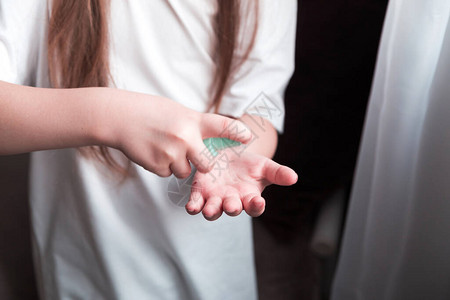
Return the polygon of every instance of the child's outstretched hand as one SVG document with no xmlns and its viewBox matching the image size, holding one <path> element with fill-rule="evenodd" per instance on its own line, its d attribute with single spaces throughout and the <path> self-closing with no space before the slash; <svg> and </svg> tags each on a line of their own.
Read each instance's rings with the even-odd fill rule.
<svg viewBox="0 0 450 300">
<path fill-rule="evenodd" d="M 191 214 L 196 214 L 202 212 L 205 218 L 210 221 L 218 219 L 224 212 L 231 216 L 238 216 L 244 209 L 251 217 L 256 217 L 262 214 L 265 208 L 265 200 L 260 196 L 266 186 L 273 184 L 288 186 L 297 182 L 298 177 L 296 173 L 288 167 L 279 164 L 264 156 L 248 152 L 237 154 L 236 148 L 229 148 L 220 152 L 214 164 L 214 168 L 209 173 L 203 173 L 197 172 L 194 177 L 191 193 L 189 201 L 186 205 L 187 212 Z"/>
</svg>

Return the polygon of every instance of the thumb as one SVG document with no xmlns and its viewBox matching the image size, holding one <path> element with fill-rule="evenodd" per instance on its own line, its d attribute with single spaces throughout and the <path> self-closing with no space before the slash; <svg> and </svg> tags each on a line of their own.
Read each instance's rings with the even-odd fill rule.
<svg viewBox="0 0 450 300">
<path fill-rule="evenodd" d="M 208 113 L 204 113 L 202 117 L 200 125 L 201 134 L 203 139 L 208 138 L 215 137 L 228 138 L 228 139 L 243 143 L 248 143 L 252 138 L 252 132 L 243 122 L 230 118 L 216 114 Z"/>
<path fill-rule="evenodd" d="M 263 177 L 272 184 L 287 186 L 295 184 L 298 180 L 298 176 L 295 171 L 288 167 L 277 163 L 270 159 L 267 159 L 265 164 L 263 168 Z"/>
</svg>

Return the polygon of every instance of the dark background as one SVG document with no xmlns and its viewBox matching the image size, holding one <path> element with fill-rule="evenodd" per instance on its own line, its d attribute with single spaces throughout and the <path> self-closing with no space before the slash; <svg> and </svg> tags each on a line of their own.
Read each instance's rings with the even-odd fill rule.
<svg viewBox="0 0 450 300">
<path fill-rule="evenodd" d="M 280 137 L 278 149 L 274 160 L 291 167 L 299 173 L 299 182 L 291 187 L 270 187 L 263 193 L 268 202 L 265 213 L 259 218 L 254 219 L 254 235 L 260 299 L 326 299 L 335 261 L 331 258 L 325 261 L 314 256 L 310 250 L 310 240 L 316 215 L 322 203 L 339 187 L 350 188 L 367 102 L 369 96 L 378 45 L 388 0 L 301 0 L 299 6 L 296 58 L 296 71 L 288 87 L 285 100 L 286 110 L 285 133 Z"/>
<path fill-rule="evenodd" d="M 286 116 L 285 133 L 281 136 L 275 160 L 291 167 L 299 173 L 299 182 L 293 187 L 269 187 L 264 195 L 268 201 L 266 211 L 263 216 L 254 220 L 255 244 L 259 291 L 261 300 L 286 299 L 315 299 L 326 298 L 334 263 L 333 259 L 326 261 L 314 256 L 308 248 L 316 214 L 324 200 L 339 187 L 349 187 L 351 183 L 365 112 L 387 0 L 363 0 L 357 1 L 335 0 L 299 0 L 296 60 L 296 71 L 286 92 Z M 27 173 L 29 162 L 29 155 L 0 156 L 0 299 L 11 300 L 37 299 L 30 248 Z"/>
</svg>

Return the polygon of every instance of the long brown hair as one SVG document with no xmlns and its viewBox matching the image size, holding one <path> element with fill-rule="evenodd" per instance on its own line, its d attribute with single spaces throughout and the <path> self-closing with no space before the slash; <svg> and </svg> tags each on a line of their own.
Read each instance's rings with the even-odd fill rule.
<svg viewBox="0 0 450 300">
<path fill-rule="evenodd" d="M 62 88 L 95 87 L 107 87 L 111 82 L 109 67 L 108 47 L 109 43 L 108 20 L 110 0 L 53 0 L 48 32 L 48 57 L 50 81 L 53 87 Z M 256 38 L 258 18 L 258 0 L 252 0 L 243 1 L 239 0 L 217 0 L 218 8 L 214 23 L 216 39 L 215 44 L 215 58 L 216 67 L 213 82 L 213 87 L 209 109 L 213 108 L 217 114 L 223 96 L 229 87 L 231 77 L 248 57 Z M 129 175 L 130 165 L 124 167 L 115 160 L 105 146 L 93 146 L 80 149 L 81 153 L 87 156 L 95 157 L 111 169 L 125 176 Z M 248 16 L 253 15 L 252 22 L 252 31 L 245 50 L 240 57 L 236 57 L 236 50 L 241 43 L 239 36 L 244 24 L 244 15 Z"/>
</svg>

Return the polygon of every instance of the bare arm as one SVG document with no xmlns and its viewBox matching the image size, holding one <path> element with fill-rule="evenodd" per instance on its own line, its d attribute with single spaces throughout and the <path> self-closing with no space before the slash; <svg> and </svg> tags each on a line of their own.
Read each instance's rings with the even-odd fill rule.
<svg viewBox="0 0 450 300">
<path fill-rule="evenodd" d="M 64 90 L 60 89 L 45 89 L 21 86 L 0 81 L 0 155 L 13 154 L 48 149 L 85 146 L 98 144 L 95 134 L 96 124 L 95 115 L 96 111 L 93 106 L 99 104 L 99 99 L 92 99 L 96 96 L 91 89 Z"/>
<path fill-rule="evenodd" d="M 188 159 L 202 172 L 210 171 L 210 167 L 198 164 L 201 160 L 200 153 L 204 146 L 201 139 L 215 136 L 230 137 L 233 133 L 223 128 L 229 128 L 228 123 L 237 121 L 218 115 L 200 113 L 187 108 L 178 103 L 167 98 L 109 88 L 50 89 L 21 86 L 0 81 L 0 155 L 20 153 L 40 150 L 97 145 L 103 145 L 119 149 L 133 161 L 160 176 L 168 176 L 173 173 L 178 177 L 187 177 L 191 171 Z M 240 142 L 248 142 L 251 138 L 251 134 L 242 123 L 238 121 L 238 127 L 247 133 L 240 137 Z"/>
</svg>

